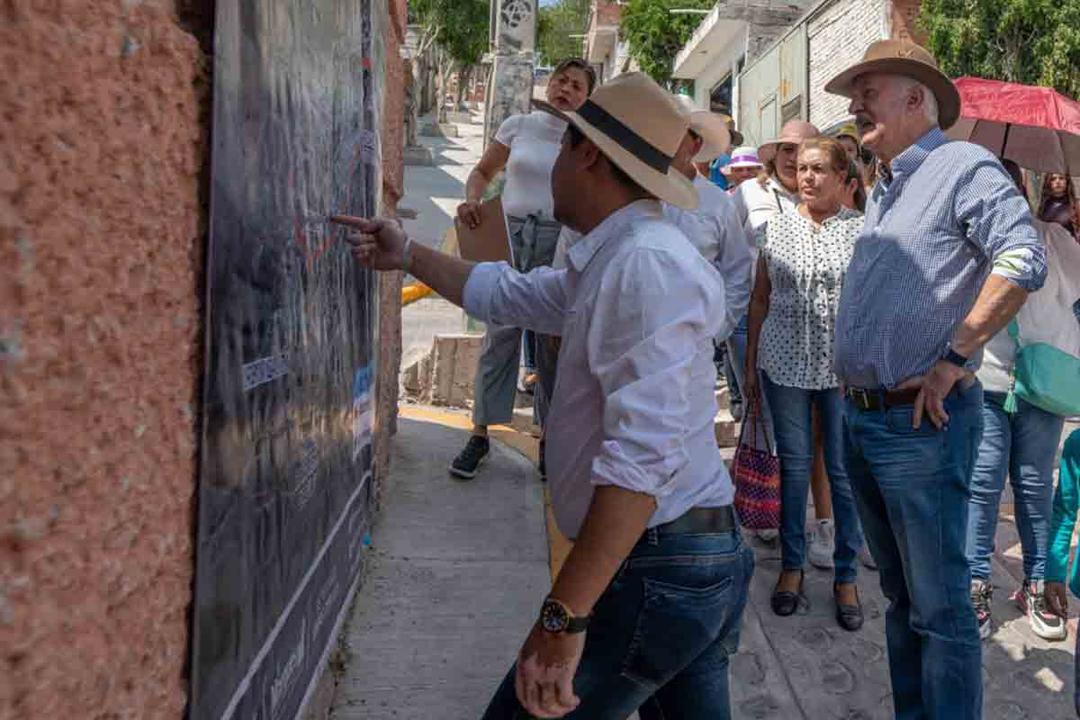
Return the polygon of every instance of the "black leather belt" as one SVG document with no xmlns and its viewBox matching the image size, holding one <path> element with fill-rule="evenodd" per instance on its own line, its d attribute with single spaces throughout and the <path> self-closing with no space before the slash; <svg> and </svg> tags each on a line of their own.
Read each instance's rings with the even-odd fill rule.
<svg viewBox="0 0 1080 720">
<path fill-rule="evenodd" d="M 705 534 L 730 532 L 736 529 L 737 525 L 736 518 L 732 505 L 718 507 L 698 508 L 692 508 L 677 519 L 652 528 L 659 534 Z"/>
<path fill-rule="evenodd" d="M 865 411 L 878 411 L 892 407 L 914 404 L 919 392 L 917 388 L 902 390 L 866 389 L 857 388 L 847 388 L 844 395 L 858 408 Z"/>
<path fill-rule="evenodd" d="M 913 405 L 920 391 L 919 387 L 902 390 L 870 389 L 854 388 L 850 387 L 845 390 L 845 395 L 858 409 L 866 411 L 879 411 L 898 406 Z M 955 384 L 949 395 L 953 396 L 966 391 L 975 384 L 976 380 L 973 374 L 969 373 Z"/>
</svg>

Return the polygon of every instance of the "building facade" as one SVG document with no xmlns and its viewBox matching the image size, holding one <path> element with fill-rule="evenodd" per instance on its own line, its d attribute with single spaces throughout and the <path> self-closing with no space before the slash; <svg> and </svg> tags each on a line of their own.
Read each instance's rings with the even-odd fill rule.
<svg viewBox="0 0 1080 720">
<path fill-rule="evenodd" d="M 892 37 L 921 39 L 915 22 L 920 0 L 821 0 L 815 3 L 789 3 L 779 10 L 770 3 L 751 0 L 747 3 L 721 2 L 706 17 L 676 58 L 674 77 L 694 81 L 694 98 L 699 106 L 732 115 L 748 143 L 759 144 L 774 136 L 785 121 L 795 118 L 808 120 L 824 130 L 847 120 L 847 99 L 824 92 L 824 84 L 836 73 L 859 60 L 867 46 L 875 40 Z"/>
</svg>

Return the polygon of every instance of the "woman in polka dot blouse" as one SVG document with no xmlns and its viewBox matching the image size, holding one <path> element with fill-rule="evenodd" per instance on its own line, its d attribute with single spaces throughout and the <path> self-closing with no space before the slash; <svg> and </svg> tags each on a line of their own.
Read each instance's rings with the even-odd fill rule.
<svg viewBox="0 0 1080 720">
<path fill-rule="evenodd" d="M 796 208 L 773 217 L 767 225 L 750 306 L 747 360 L 747 397 L 755 402 L 763 391 L 773 414 L 777 451 L 781 461 L 781 526 L 782 570 L 772 597 L 773 612 L 786 617 L 810 602 L 803 591 L 803 570 L 806 553 L 805 512 L 814 452 L 812 408 L 816 407 L 820 418 L 836 528 L 833 589 L 837 621 L 846 630 L 857 630 L 862 624 L 862 612 L 856 588 L 857 554 L 863 542 L 854 499 L 843 462 L 843 403 L 833 365 L 834 327 L 842 284 L 862 222 L 860 213 L 842 206 L 849 160 L 843 146 L 831 138 L 810 138 L 800 145 L 797 167 L 800 201 Z M 754 368 L 761 370 L 760 389 Z"/>
</svg>

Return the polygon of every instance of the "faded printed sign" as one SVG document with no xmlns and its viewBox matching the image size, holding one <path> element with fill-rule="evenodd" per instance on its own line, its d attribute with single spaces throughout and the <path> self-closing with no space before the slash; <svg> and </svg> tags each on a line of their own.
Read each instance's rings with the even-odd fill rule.
<svg viewBox="0 0 1080 720">
<path fill-rule="evenodd" d="M 371 376 L 375 347 L 376 294 L 372 273 L 357 267 L 336 229 L 325 222 L 332 211 L 365 216 L 376 212 L 380 178 L 379 118 L 384 60 L 379 28 L 386 6 L 364 0 L 234 0 L 216 5 L 212 174 L 202 452 L 199 483 L 189 718 L 284 720 L 298 717 L 356 586 L 371 499 Z"/>
</svg>

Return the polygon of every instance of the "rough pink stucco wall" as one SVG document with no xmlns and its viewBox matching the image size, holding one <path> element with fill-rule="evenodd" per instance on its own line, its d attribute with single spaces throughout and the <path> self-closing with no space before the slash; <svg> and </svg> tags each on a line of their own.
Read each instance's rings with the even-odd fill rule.
<svg viewBox="0 0 1080 720">
<path fill-rule="evenodd" d="M 204 59 L 194 39 L 178 26 L 171 3 L 158 0 L 7 0 L 0 5 L 0 221 L 0 718 L 178 718 L 184 709 L 192 555 L 191 530 L 195 474 L 200 279 L 202 244 L 198 183 L 206 146 L 197 84 L 203 79 Z"/>
</svg>

